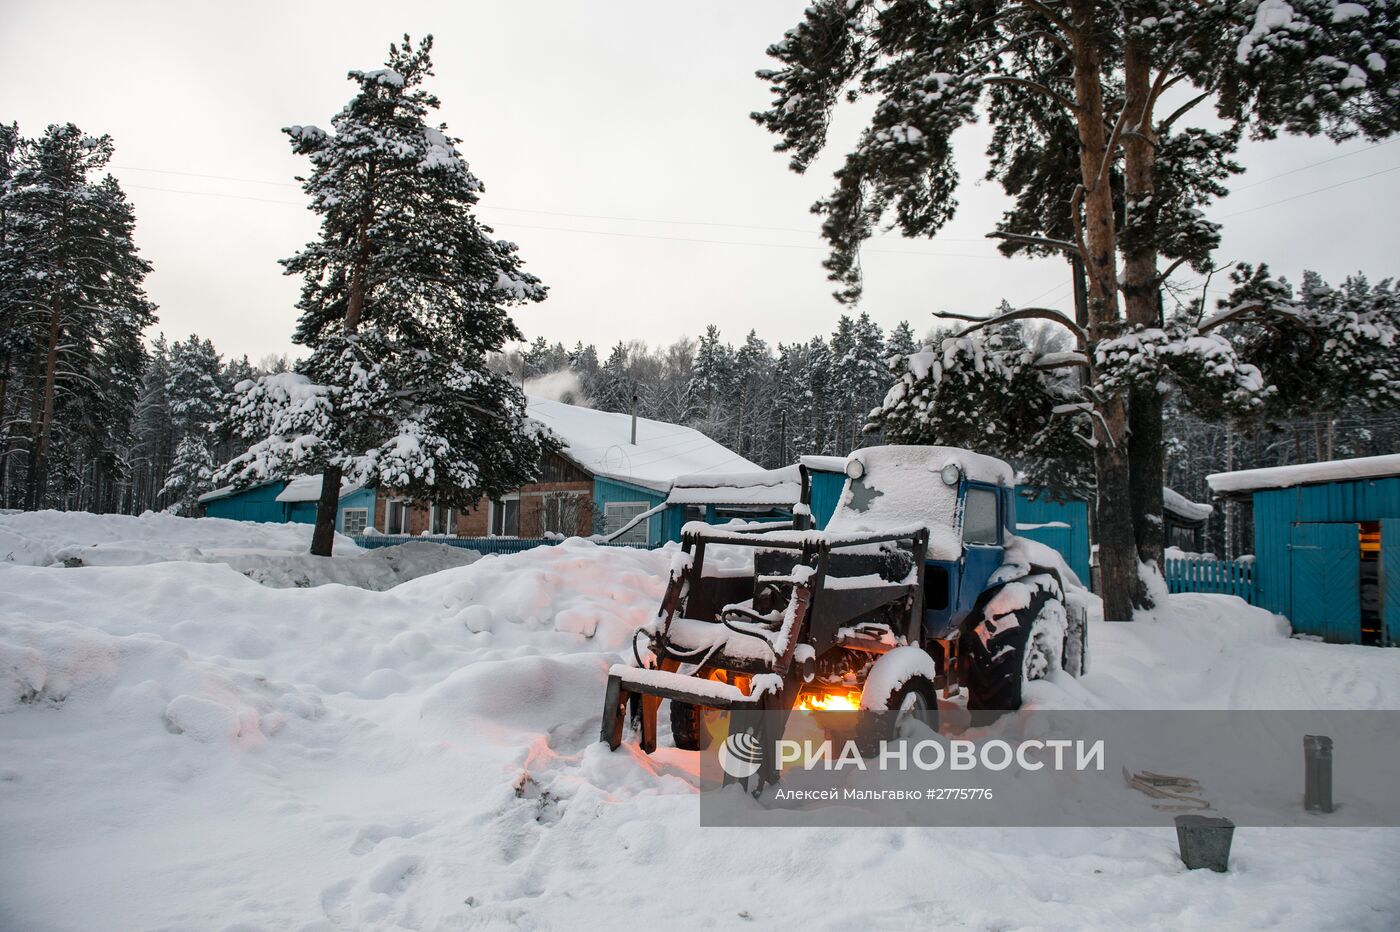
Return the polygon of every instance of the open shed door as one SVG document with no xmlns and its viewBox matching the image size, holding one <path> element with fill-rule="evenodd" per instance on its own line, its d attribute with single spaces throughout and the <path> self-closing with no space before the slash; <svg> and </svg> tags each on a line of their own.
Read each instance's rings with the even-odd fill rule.
<svg viewBox="0 0 1400 932">
<path fill-rule="evenodd" d="M 1382 643 L 1387 646 L 1400 644 L 1400 519 L 1385 519 L 1380 521 L 1381 529 L 1381 542 L 1379 574 L 1381 597 Z"/>
<path fill-rule="evenodd" d="M 1332 643 L 1361 643 L 1360 592 L 1360 551 L 1358 526 L 1353 523 L 1300 523 L 1292 526 L 1290 547 L 1291 563 L 1291 608 L 1289 617 L 1295 632 L 1317 635 Z"/>
</svg>

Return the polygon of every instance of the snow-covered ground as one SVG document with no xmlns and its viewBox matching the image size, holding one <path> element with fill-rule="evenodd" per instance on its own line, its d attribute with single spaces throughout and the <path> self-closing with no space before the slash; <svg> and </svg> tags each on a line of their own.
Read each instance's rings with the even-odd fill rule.
<svg viewBox="0 0 1400 932">
<path fill-rule="evenodd" d="M 409 541 L 393 547 L 360 550 L 351 539 L 337 533 L 331 561 L 309 555 L 312 526 L 304 524 L 261 524 L 213 518 L 194 520 L 150 512 L 138 517 L 47 511 L 0 515 L 0 569 L 14 565 L 49 566 L 126 566 L 171 561 L 223 563 L 264 585 L 279 588 L 316 586 L 335 583 L 383 591 L 412 578 L 473 562 L 481 556 L 473 551 L 425 541 Z"/>
<path fill-rule="evenodd" d="M 600 928 L 1063 929 L 1190 928 L 1389 929 L 1400 927 L 1400 830 L 1239 829 L 1228 875 L 1182 868 L 1170 829 L 699 829 L 696 755 L 664 747 L 653 757 L 596 743 L 604 677 L 634 628 L 654 615 L 671 556 L 571 541 L 509 557 L 494 556 L 378 591 L 355 587 L 269 588 L 206 556 L 224 543 L 190 543 L 210 531 L 151 516 L 112 520 L 102 541 L 152 555 L 77 568 L 14 565 L 0 569 L 0 930 Z M 1130 625 L 1091 623 L 1092 673 L 1034 685 L 1031 700 L 1043 706 L 1165 708 L 1400 708 L 1400 652 L 1289 640 L 1276 618 L 1228 597 L 1176 596 L 1152 619 Z M 280 538 L 303 529 L 242 524 L 243 549 L 292 552 L 305 544 Z M 52 554 L 75 542 L 53 519 L 27 518 L 22 534 Z M 201 550 L 194 558 L 174 556 L 163 539 Z"/>
</svg>

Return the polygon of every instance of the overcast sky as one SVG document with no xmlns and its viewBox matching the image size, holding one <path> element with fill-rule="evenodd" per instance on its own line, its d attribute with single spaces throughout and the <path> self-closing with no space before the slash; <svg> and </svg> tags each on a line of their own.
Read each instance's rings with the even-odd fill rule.
<svg viewBox="0 0 1400 932">
<path fill-rule="evenodd" d="M 518 242 L 528 267 L 550 287 L 549 300 L 516 313 L 526 336 L 609 345 L 622 338 L 666 343 L 714 322 L 735 342 L 752 327 L 770 341 L 803 339 L 831 329 L 840 311 L 820 263 L 825 253 L 809 205 L 828 190 L 837 158 L 823 159 L 804 177 L 795 176 L 748 113 L 766 105 L 766 88 L 752 73 L 767 62 L 763 49 L 800 18 L 804 0 L 686 4 L 658 2 L 556 3 L 183 3 L 5 0 L 0 7 L 0 118 L 34 136 L 48 123 L 68 121 L 115 138 L 114 170 L 137 207 L 137 242 L 155 269 L 147 283 L 167 336 L 206 335 L 226 354 L 290 353 L 298 284 L 276 264 L 315 235 L 316 225 L 292 176 L 305 169 L 279 128 L 298 122 L 325 126 L 353 92 L 345 71 L 379 66 L 396 36 L 432 32 L 441 114 L 486 188 L 480 214 L 500 235 Z M 1334 281 L 1360 268 L 1375 279 L 1399 273 L 1400 144 L 1286 139 L 1245 148 L 1248 173 L 1210 214 L 1227 224 L 1218 260 L 1264 260 L 1296 282 L 1306 266 Z M 922 333 L 936 309 L 985 312 L 1002 300 L 1067 307 L 1070 290 L 1063 261 L 1002 259 L 984 239 L 1006 204 L 996 185 L 983 182 L 985 130 L 976 126 L 958 141 L 964 180 L 957 220 L 933 241 L 884 236 L 865 249 L 866 310 L 885 327 L 907 318 Z M 832 134 L 842 154 L 859 128 L 849 117 Z"/>
</svg>

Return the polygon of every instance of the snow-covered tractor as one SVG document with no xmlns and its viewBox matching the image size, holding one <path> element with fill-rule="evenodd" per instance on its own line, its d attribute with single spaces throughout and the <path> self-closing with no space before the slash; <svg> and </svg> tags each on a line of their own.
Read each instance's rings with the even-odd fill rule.
<svg viewBox="0 0 1400 932">
<path fill-rule="evenodd" d="M 792 526 L 763 524 L 735 528 L 688 524 L 657 619 L 636 634 L 631 661 L 610 668 L 600 737 L 614 749 L 621 743 L 630 711 L 644 751 L 654 751 L 660 702 L 670 700 L 671 729 L 677 748 L 697 750 L 709 743 L 702 710 L 863 710 L 936 713 L 939 690 L 948 698 L 965 686 L 971 710 L 1014 710 L 1021 706 L 1023 684 L 1062 668 L 1074 676 L 1084 672 L 1087 654 L 1083 589 L 1056 551 L 1016 535 L 1014 471 L 1003 461 L 959 449 L 927 446 L 887 446 L 862 449 L 848 457 L 840 501 L 825 530 L 810 529 L 810 483 L 804 469 L 803 494 Z M 753 548 L 753 562 L 732 560 L 735 547 Z"/>
</svg>

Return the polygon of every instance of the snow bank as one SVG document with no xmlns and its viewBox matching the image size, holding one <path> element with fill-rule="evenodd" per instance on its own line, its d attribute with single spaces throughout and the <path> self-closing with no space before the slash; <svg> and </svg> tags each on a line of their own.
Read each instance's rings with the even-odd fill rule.
<svg viewBox="0 0 1400 932">
<path fill-rule="evenodd" d="M 0 516 L 0 565 L 59 566 L 131 566 L 172 561 L 221 563 L 266 586 L 277 588 L 302 588 L 336 584 L 383 591 L 411 579 L 474 562 L 482 556 L 476 551 L 425 541 L 408 541 L 396 546 L 360 550 L 350 538 L 337 534 L 332 560 L 309 555 L 311 525 L 260 524 L 211 518 L 190 519 L 149 512 L 138 517 L 52 511 Z"/>
<path fill-rule="evenodd" d="M 700 830 L 696 813 L 697 756 L 663 744 L 653 757 L 596 742 L 606 669 L 626 655 L 632 631 L 653 617 L 676 552 L 606 548 L 575 540 L 513 556 L 491 556 L 377 592 L 342 586 L 278 589 L 259 585 L 225 565 L 192 561 L 63 569 L 11 565 L 0 579 L 0 928 L 59 931 L 98 928 L 279 929 L 510 928 L 733 927 L 1122 929 L 1128 927 L 1394 928 L 1400 899 L 1394 884 L 1400 835 L 1392 831 L 1239 830 L 1230 874 L 1202 876 L 1179 865 L 1171 830 L 945 830 L 896 829 Z M 1075 708 L 1400 707 L 1400 652 L 1293 641 L 1276 618 L 1226 596 L 1173 596 L 1155 616 L 1132 625 L 1091 621 L 1091 672 L 1079 681 L 1058 675 L 1028 687 L 1034 704 Z M 938 863 L 937 883 L 889 882 L 904 866 Z M 835 885 L 880 895 L 830 897 Z M 683 877 L 657 898 L 655 882 Z"/>
<path fill-rule="evenodd" d="M 313 526 L 302 524 L 262 524 L 214 518 L 189 519 L 150 511 L 136 517 L 75 512 L 41 511 L 0 515 L 0 565 L 50 566 L 68 561 L 90 566 L 134 565 L 173 560 L 192 560 L 238 552 L 275 553 L 307 553 Z M 350 538 L 337 534 L 334 549 L 338 557 L 359 551 Z"/>
</svg>

